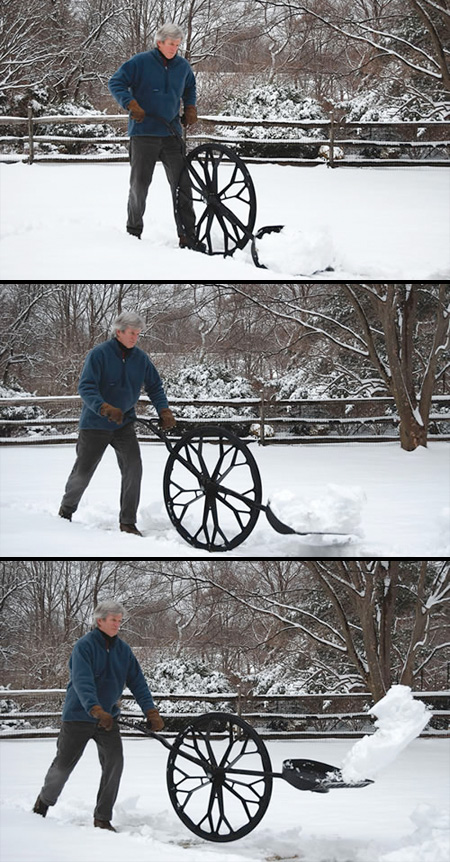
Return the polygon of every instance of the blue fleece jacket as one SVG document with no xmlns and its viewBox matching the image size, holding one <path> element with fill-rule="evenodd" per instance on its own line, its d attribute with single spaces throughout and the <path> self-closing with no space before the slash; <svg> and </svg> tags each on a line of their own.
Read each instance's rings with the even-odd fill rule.
<svg viewBox="0 0 450 862">
<path fill-rule="evenodd" d="M 137 54 L 127 61 L 113 74 L 108 83 L 109 90 L 121 107 L 127 109 L 131 100 L 135 99 L 147 115 L 141 123 L 129 118 L 128 131 L 130 136 L 141 135 L 166 136 L 172 134 L 159 116 L 172 124 L 181 135 L 181 126 L 178 119 L 181 99 L 185 106 L 196 104 L 196 88 L 195 77 L 190 65 L 185 59 L 177 55 L 172 60 L 166 60 L 158 49 L 154 48 L 150 51 Z"/>
<path fill-rule="evenodd" d="M 129 688 L 144 713 L 155 706 L 153 699 L 140 666 L 129 645 L 118 637 L 113 638 L 109 644 L 99 629 L 94 629 L 76 642 L 69 661 L 70 677 L 62 713 L 62 721 L 97 721 L 90 713 L 91 708 L 98 704 L 115 718 L 120 712 L 117 702 L 120 698 L 125 687 Z"/>
<path fill-rule="evenodd" d="M 83 402 L 79 426 L 83 429 L 91 429 L 116 430 L 133 420 L 136 416 L 134 408 L 143 386 L 158 413 L 168 405 L 161 379 L 155 367 L 145 352 L 136 346 L 129 351 L 124 351 L 115 337 L 91 349 L 86 359 L 79 382 L 78 390 Z M 100 410 L 103 402 L 121 408 L 124 413 L 124 420 L 121 426 L 111 422 L 107 418 L 100 415 Z"/>
</svg>

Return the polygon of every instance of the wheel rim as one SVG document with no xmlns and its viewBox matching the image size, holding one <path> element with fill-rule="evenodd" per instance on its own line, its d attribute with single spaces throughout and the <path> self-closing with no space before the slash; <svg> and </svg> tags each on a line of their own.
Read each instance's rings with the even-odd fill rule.
<svg viewBox="0 0 450 862">
<path fill-rule="evenodd" d="M 227 429 L 213 426 L 188 431 L 174 447 L 167 461 L 163 481 L 164 500 L 169 517 L 181 536 L 192 546 L 212 551 L 226 551 L 235 548 L 249 536 L 258 519 L 262 493 L 260 474 L 255 460 L 246 445 Z M 242 495 L 244 499 L 234 496 L 234 492 Z"/>
<path fill-rule="evenodd" d="M 226 713 L 211 713 L 194 720 L 175 740 L 167 762 L 167 787 L 172 804 L 181 821 L 196 835 L 211 841 L 224 842 L 238 839 L 252 831 L 262 818 L 269 804 L 272 790 L 271 762 L 267 749 L 255 730 L 239 717 Z M 201 763 L 197 765 L 184 758 L 184 754 L 198 758 Z"/>
<path fill-rule="evenodd" d="M 210 144 L 206 144 L 193 149 L 186 158 L 186 167 L 189 177 L 196 220 L 196 241 L 204 244 L 208 254 L 232 255 L 237 248 L 243 248 L 252 237 L 252 233 L 256 218 L 256 196 L 251 176 L 244 162 L 229 147 Z M 181 221 L 181 215 L 184 193 L 181 182 L 177 188 L 176 201 L 177 219 Z"/>
</svg>

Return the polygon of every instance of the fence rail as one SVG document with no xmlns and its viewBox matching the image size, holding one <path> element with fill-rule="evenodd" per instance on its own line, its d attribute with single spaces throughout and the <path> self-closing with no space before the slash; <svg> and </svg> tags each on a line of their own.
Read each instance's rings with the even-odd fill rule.
<svg viewBox="0 0 450 862">
<path fill-rule="evenodd" d="M 194 425 L 225 425 L 247 440 L 257 440 L 261 445 L 289 443 L 395 442 L 399 440 L 399 418 L 395 411 L 394 399 L 387 397 L 326 399 L 275 399 L 268 397 L 263 389 L 258 397 L 243 399 L 229 399 L 169 398 L 173 408 L 193 407 L 202 412 L 196 417 L 178 418 L 178 430 L 182 431 Z M 63 443 L 74 442 L 77 438 L 77 432 L 69 430 L 78 424 L 79 416 L 80 396 L 68 396 L 0 398 L 0 445 Z M 432 399 L 433 409 L 429 418 L 429 440 L 450 440 L 450 395 L 435 395 Z M 45 406 L 52 416 L 5 416 L 5 408 L 40 407 Z M 137 437 L 142 441 L 159 443 L 155 435 L 145 434 L 140 426 Z M 204 416 L 204 410 L 209 407 L 221 408 L 224 415 Z M 37 429 L 32 435 L 10 436 L 15 430 Z M 140 397 L 139 405 L 149 407 L 148 398 Z M 143 411 L 138 414 L 148 418 L 153 415 Z"/>
<path fill-rule="evenodd" d="M 373 732 L 373 722 L 367 711 L 374 704 L 368 692 L 353 694 L 321 693 L 317 694 L 259 695 L 238 691 L 217 693 L 192 693 L 174 694 L 153 692 L 154 701 L 164 704 L 161 712 L 166 723 L 165 735 L 173 736 L 182 728 L 187 720 L 206 711 L 217 709 L 235 712 L 258 729 L 259 733 L 266 738 L 357 737 Z M 0 692 L 0 700 L 8 706 L 0 711 L 0 739 L 27 738 L 57 735 L 59 731 L 61 710 L 66 689 L 13 690 L 7 689 Z M 449 737 L 450 691 L 432 692 L 413 692 L 414 697 L 424 701 L 432 712 L 430 723 L 420 736 L 428 737 Z M 123 716 L 140 718 L 141 714 L 131 694 L 124 694 L 122 700 L 122 712 Z M 169 706 L 184 703 L 195 709 L 176 711 Z M 18 698 L 25 702 L 24 708 L 18 709 L 10 703 Z M 49 709 L 48 700 L 57 700 L 58 708 Z M 50 719 L 53 726 L 47 726 Z"/>
<path fill-rule="evenodd" d="M 233 145 L 251 145 L 259 147 L 263 145 L 299 147 L 299 154 L 284 158 L 274 153 L 266 157 L 241 154 L 245 161 L 298 165 L 317 165 L 326 161 L 332 167 L 349 166 L 448 166 L 450 162 L 450 122 L 410 121 L 375 122 L 347 122 L 331 113 L 327 119 L 322 121 L 266 120 L 255 120 L 247 118 L 205 115 L 199 117 L 199 132 L 189 135 L 189 146 L 210 141 Z M 81 136 L 38 134 L 35 130 L 41 126 L 60 124 L 68 125 L 117 124 L 124 126 L 128 120 L 124 114 L 113 115 L 103 114 L 76 116 L 54 115 L 34 116 L 30 106 L 28 116 L 0 116 L 0 125 L 16 128 L 24 127 L 24 134 L 0 135 L 0 143 L 9 147 L 16 142 L 21 152 L 0 153 L 1 161 L 51 162 L 72 161 L 122 162 L 129 160 L 125 147 L 129 139 L 125 133 L 113 136 Z M 218 127 L 281 128 L 315 130 L 324 137 L 273 138 L 261 139 L 253 137 L 232 137 L 207 131 Z M 69 147 L 75 145 L 97 145 L 115 147 L 122 145 L 123 152 L 76 154 L 65 152 L 38 152 L 38 146 L 44 145 Z M 376 147 L 379 154 L 375 157 L 360 155 L 347 158 L 346 151 L 353 148 L 359 150 Z M 316 150 L 313 157 L 302 156 L 300 149 L 303 145 Z M 417 158 L 411 157 L 416 149 L 428 151 L 428 156 Z M 326 148 L 322 156 L 319 152 L 320 147 Z M 380 139 L 379 132 L 385 134 Z"/>
</svg>

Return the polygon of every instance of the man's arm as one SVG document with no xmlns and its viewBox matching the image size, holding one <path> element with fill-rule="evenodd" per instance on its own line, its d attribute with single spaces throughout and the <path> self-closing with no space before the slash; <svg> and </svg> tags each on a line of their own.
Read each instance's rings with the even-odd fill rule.
<svg viewBox="0 0 450 862">
<path fill-rule="evenodd" d="M 85 362 L 79 382 L 78 391 L 83 401 L 87 407 L 95 413 L 104 416 L 110 421 L 118 425 L 122 424 L 123 420 L 123 410 L 104 402 L 99 389 L 102 368 L 99 358 L 91 351 Z"/>
<path fill-rule="evenodd" d="M 71 660 L 71 681 L 74 689 L 85 711 L 90 714 L 93 707 L 99 704 L 99 698 L 95 682 L 92 660 L 89 648 L 85 645 L 81 646 L 76 644 L 73 650 Z"/>
<path fill-rule="evenodd" d="M 196 106 L 196 82 L 194 74 L 191 69 L 187 77 L 185 86 L 182 98 L 185 108 L 188 106 Z"/>
<path fill-rule="evenodd" d="M 103 399 L 100 393 L 99 388 L 101 376 L 101 364 L 98 357 L 91 350 L 86 359 L 82 371 L 78 387 L 78 391 L 83 401 L 89 409 L 95 413 L 100 415 L 103 403 Z"/>
<path fill-rule="evenodd" d="M 144 713 L 151 709 L 155 709 L 155 706 L 152 695 L 138 661 L 130 649 L 130 657 L 126 681 L 126 683 Z"/>
<path fill-rule="evenodd" d="M 162 381 L 158 372 L 152 362 L 147 358 L 144 381 L 144 388 L 150 400 L 158 413 L 159 415 L 162 409 L 168 408 L 168 401 L 164 390 Z"/>
<path fill-rule="evenodd" d="M 127 110 L 129 105 L 133 98 L 132 92 L 136 67 L 135 61 L 132 57 L 131 59 L 122 64 L 118 70 L 111 76 L 108 83 L 108 87 L 111 93 L 121 107 Z"/>
<path fill-rule="evenodd" d="M 148 361 L 144 385 L 147 393 L 153 405 L 157 411 L 159 416 L 162 430 L 169 430 L 175 427 L 176 423 L 175 417 L 169 407 L 161 379 L 156 369 L 149 359 Z"/>
</svg>

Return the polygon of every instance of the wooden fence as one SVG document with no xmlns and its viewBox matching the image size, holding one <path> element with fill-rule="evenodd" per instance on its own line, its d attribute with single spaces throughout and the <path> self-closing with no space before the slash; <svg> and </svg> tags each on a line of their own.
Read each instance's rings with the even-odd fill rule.
<svg viewBox="0 0 450 862">
<path fill-rule="evenodd" d="M 169 398 L 176 415 L 177 409 L 186 406 L 199 408 L 198 418 L 178 418 L 178 432 L 195 425 L 225 425 L 247 441 L 257 440 L 261 445 L 287 443 L 394 442 L 399 440 L 399 419 L 396 413 L 393 399 L 388 397 L 324 399 L 273 400 L 262 391 L 259 397 L 244 399 L 191 399 Z M 77 438 L 76 427 L 79 420 L 80 396 L 60 396 L 34 397 L 4 398 L 0 399 L 0 445 L 37 444 L 74 442 Z M 450 395 L 437 395 L 432 398 L 433 407 L 429 421 L 429 440 L 450 440 Z M 46 417 L 5 417 L 5 408 L 42 406 L 46 408 Z M 139 440 L 149 442 L 159 442 L 158 438 L 137 425 Z M 204 416 L 207 407 L 222 408 L 224 415 Z M 36 433 L 19 436 L 10 436 L 17 430 L 29 430 L 34 428 Z M 148 398 L 140 397 L 139 404 L 148 406 Z M 139 415 L 151 416 L 143 411 Z"/>
<path fill-rule="evenodd" d="M 228 711 L 238 714 L 255 727 L 264 738 L 345 738 L 360 737 L 373 731 L 373 722 L 367 711 L 373 704 L 370 693 L 346 694 L 322 693 L 318 694 L 256 695 L 251 692 L 195 693 L 173 694 L 154 691 L 153 696 L 157 704 L 162 704 L 161 712 L 166 724 L 165 735 L 173 736 L 194 716 L 210 711 Z M 3 703 L 0 712 L 0 738 L 55 737 L 59 731 L 61 710 L 66 689 L 12 690 L 6 689 L 0 692 L 0 699 Z M 449 736 L 450 692 L 419 692 L 413 695 L 426 703 L 432 712 L 432 717 L 422 736 Z M 132 696 L 125 693 L 122 699 L 121 708 L 123 716 L 141 719 L 142 715 Z M 18 709 L 14 703 L 21 700 L 22 708 Z M 189 709 L 177 710 L 184 703 Z"/>
<path fill-rule="evenodd" d="M 286 120 L 260 121 L 246 118 L 219 116 L 200 116 L 197 133 L 189 135 L 188 148 L 204 142 L 218 142 L 237 147 L 245 161 L 297 165 L 318 165 L 326 161 L 331 167 L 344 166 L 450 166 L 450 122 L 411 121 L 373 122 L 347 122 L 331 113 L 328 119 L 320 121 Z M 0 153 L 0 161 L 53 162 L 122 162 L 128 160 L 127 144 L 129 140 L 123 128 L 127 118 L 124 114 L 114 115 L 103 114 L 78 116 L 52 115 L 34 116 L 30 106 L 28 116 L 0 116 L 0 125 L 16 128 L 19 133 L 0 135 L 0 146 L 8 148 L 16 146 L 17 151 Z M 217 127 L 240 127 L 293 129 L 317 131 L 322 137 L 275 138 L 233 137 L 213 133 Z M 61 125 L 88 125 L 97 124 L 119 126 L 119 134 L 115 136 L 77 136 L 40 134 L 35 131 L 38 126 Z M 111 153 L 71 154 L 67 152 L 39 152 L 40 145 L 67 147 L 93 145 L 113 148 Z M 245 154 L 245 147 L 269 147 L 274 150 L 266 157 Z M 287 145 L 295 150 L 295 154 L 285 158 L 278 156 L 276 150 Z M 301 147 L 315 150 L 312 156 L 301 156 Z M 378 156 L 364 155 L 364 150 L 372 152 L 375 147 Z M 326 147 L 325 155 L 319 155 L 319 147 Z M 356 150 L 356 154 L 346 156 L 348 150 Z M 414 153 L 420 153 L 421 157 L 416 158 Z"/>
</svg>

